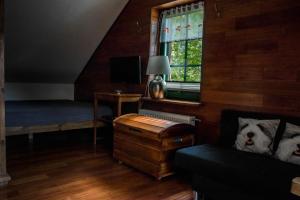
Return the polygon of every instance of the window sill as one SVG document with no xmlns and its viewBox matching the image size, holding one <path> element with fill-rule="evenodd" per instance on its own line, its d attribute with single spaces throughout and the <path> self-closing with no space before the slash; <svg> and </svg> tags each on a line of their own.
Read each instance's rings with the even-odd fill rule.
<svg viewBox="0 0 300 200">
<path fill-rule="evenodd" d="M 200 83 L 188 83 L 172 82 L 167 82 L 167 90 L 178 91 L 180 91 L 195 92 L 199 93 L 200 91 Z"/>
<path fill-rule="evenodd" d="M 198 107 L 202 105 L 202 103 L 198 102 L 189 101 L 181 100 L 162 99 L 153 99 L 149 97 L 144 97 L 143 96 L 142 101 L 146 102 L 157 103 L 169 104 L 183 106 L 189 106 Z"/>
</svg>

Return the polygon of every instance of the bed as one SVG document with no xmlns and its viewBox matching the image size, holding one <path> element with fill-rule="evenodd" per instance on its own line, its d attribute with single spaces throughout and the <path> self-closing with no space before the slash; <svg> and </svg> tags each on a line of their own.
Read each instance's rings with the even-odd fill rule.
<svg viewBox="0 0 300 200">
<path fill-rule="evenodd" d="M 88 102 L 83 102 L 63 100 L 59 100 L 55 101 L 5 101 L 6 111 L 6 136 L 28 134 L 41 133 L 48 132 L 63 131 L 68 130 L 90 128 L 94 127 L 93 104 Z M 112 116 L 112 111 L 109 107 L 105 106 L 101 106 L 98 110 L 97 115 L 103 117 L 103 116 L 108 117 Z M 104 125 L 101 121 L 95 124 L 98 128 Z"/>
</svg>

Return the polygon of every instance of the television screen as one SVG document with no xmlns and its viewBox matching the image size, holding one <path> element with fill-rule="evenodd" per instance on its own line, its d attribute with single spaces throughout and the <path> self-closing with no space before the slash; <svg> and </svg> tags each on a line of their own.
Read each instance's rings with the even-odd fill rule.
<svg viewBox="0 0 300 200">
<path fill-rule="evenodd" d="M 132 56 L 130 57 L 114 57 L 110 59 L 110 74 L 111 82 L 116 83 L 123 83 L 140 84 L 141 82 L 141 60 L 140 56 Z"/>
</svg>

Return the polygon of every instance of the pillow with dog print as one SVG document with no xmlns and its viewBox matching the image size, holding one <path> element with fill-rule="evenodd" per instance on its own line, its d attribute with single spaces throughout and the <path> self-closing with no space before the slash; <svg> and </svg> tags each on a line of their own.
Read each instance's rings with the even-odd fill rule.
<svg viewBox="0 0 300 200">
<path fill-rule="evenodd" d="M 293 124 L 287 123 L 286 126 L 285 131 L 280 142 L 277 150 L 275 154 L 275 157 L 283 161 L 292 163 L 300 165 L 300 126 L 298 126 Z"/>
<path fill-rule="evenodd" d="M 235 143 L 235 148 L 239 150 L 244 151 L 263 154 L 271 155 L 273 151 L 273 141 L 275 137 L 278 126 L 279 126 L 280 120 L 263 120 L 253 119 L 239 118 L 239 127 L 237 137 Z"/>
</svg>

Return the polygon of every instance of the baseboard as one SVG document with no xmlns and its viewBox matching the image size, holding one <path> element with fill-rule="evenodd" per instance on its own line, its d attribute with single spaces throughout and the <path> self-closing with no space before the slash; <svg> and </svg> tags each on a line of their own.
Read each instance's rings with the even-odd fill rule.
<svg viewBox="0 0 300 200">
<path fill-rule="evenodd" d="M 7 173 L 6 175 L 0 176 L 0 187 L 3 186 L 7 185 L 10 180 L 11 180 L 11 178 Z"/>
</svg>

